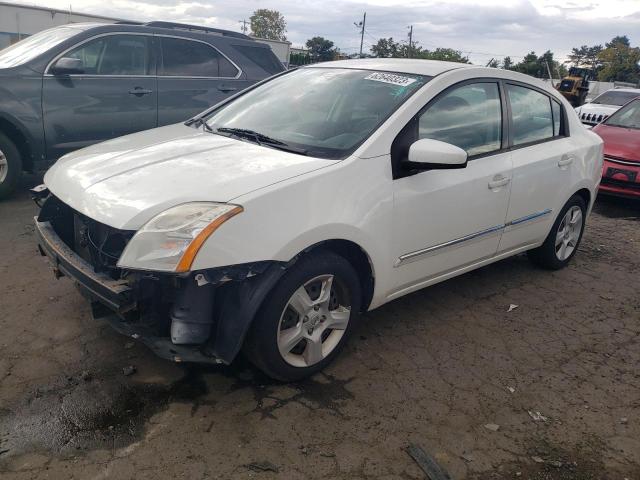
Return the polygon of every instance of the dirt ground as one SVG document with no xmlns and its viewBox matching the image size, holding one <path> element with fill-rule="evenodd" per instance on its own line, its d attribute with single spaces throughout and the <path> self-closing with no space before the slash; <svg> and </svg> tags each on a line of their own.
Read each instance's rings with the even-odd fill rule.
<svg viewBox="0 0 640 480">
<path fill-rule="evenodd" d="M 90 317 L 88 307 L 68 279 L 55 280 L 44 258 L 37 255 L 31 219 L 37 209 L 23 192 L 11 200 L 0 203 L 0 476 L 4 480 L 36 478 L 75 479 L 156 479 L 160 478 L 219 479 L 420 479 L 426 476 L 405 450 L 410 443 L 419 445 L 456 479 L 639 479 L 640 471 L 640 203 L 599 198 L 579 252 L 569 268 L 555 273 L 536 269 L 521 255 L 405 297 L 366 315 L 357 334 L 334 365 L 306 382 L 287 385 L 270 382 L 241 359 L 231 367 L 189 367 L 167 363 Z M 137 372 L 126 377 L 122 370 L 133 365 Z"/>
</svg>

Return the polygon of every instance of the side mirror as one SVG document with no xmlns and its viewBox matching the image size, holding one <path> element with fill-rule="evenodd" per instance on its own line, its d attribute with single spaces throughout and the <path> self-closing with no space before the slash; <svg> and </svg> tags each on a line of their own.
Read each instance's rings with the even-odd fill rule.
<svg viewBox="0 0 640 480">
<path fill-rule="evenodd" d="M 419 170 L 438 169 L 451 169 L 466 168 L 468 156 L 466 151 L 454 145 L 440 141 L 431 139 L 422 139 L 415 142 L 410 146 L 408 156 L 408 166 Z"/>
<path fill-rule="evenodd" d="M 50 72 L 54 75 L 61 75 L 80 74 L 84 73 L 83 64 L 82 60 L 74 58 L 66 57 L 62 57 L 50 68 Z"/>
</svg>

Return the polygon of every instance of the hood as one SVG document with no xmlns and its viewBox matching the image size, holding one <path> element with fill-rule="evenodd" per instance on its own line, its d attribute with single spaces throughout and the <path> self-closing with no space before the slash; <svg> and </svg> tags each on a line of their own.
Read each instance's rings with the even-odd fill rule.
<svg viewBox="0 0 640 480">
<path fill-rule="evenodd" d="M 604 141 L 604 155 L 631 161 L 636 161 L 640 162 L 640 130 L 621 127 L 611 126 L 604 124 L 599 124 L 592 131 L 598 134 Z"/>
<path fill-rule="evenodd" d="M 308 172 L 331 165 L 338 161 L 307 157 L 205 132 L 184 125 L 178 124 L 129 135 L 92 146 L 66 155 L 56 162 L 45 175 L 44 182 L 51 192 L 62 201 L 83 214 L 99 222 L 119 229 L 136 230 L 158 213 L 178 204 L 194 201 L 208 201 L 227 202 L 241 195 Z"/>
</svg>

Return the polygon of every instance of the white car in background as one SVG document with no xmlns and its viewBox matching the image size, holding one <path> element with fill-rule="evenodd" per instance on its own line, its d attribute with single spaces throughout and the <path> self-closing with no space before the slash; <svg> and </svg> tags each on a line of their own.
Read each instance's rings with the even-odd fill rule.
<svg viewBox="0 0 640 480">
<path fill-rule="evenodd" d="M 583 124 L 593 126 L 598 124 L 607 119 L 611 114 L 615 112 L 628 102 L 636 97 L 640 96 L 640 89 L 626 88 L 617 88 L 606 91 L 591 101 L 579 107 L 575 108 L 575 110 Z"/>
<path fill-rule="evenodd" d="M 65 155 L 47 173 L 39 195 L 46 198 L 35 224 L 42 255 L 50 257 L 56 274 L 71 277 L 91 301 L 94 317 L 107 319 L 118 330 L 145 343 L 161 356 L 176 361 L 230 363 L 242 347 L 257 367 L 278 380 L 295 380 L 314 373 L 334 359 L 355 327 L 359 314 L 438 282 L 524 251 L 539 265 L 555 270 L 566 266 L 577 251 L 601 176 L 603 157 L 602 139 L 582 127 L 569 102 L 542 82 L 511 71 L 424 60 L 368 59 L 321 63 L 280 74 L 242 92 L 189 121 L 119 138 Z"/>
</svg>

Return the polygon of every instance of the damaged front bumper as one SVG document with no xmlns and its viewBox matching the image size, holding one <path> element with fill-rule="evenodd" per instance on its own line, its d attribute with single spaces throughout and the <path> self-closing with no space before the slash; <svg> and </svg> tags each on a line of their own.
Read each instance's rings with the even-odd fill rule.
<svg viewBox="0 0 640 480">
<path fill-rule="evenodd" d="M 83 295 L 90 301 L 94 318 L 108 321 L 116 331 L 145 343 L 157 356 L 177 362 L 218 363 L 229 364 L 238 353 L 250 324 L 267 294 L 284 272 L 285 266 L 282 262 L 268 261 L 224 267 L 182 274 L 133 271 L 122 272 L 122 278 L 115 279 L 109 274 L 98 271 L 60 238 L 51 222 L 36 216 L 35 227 L 40 253 L 49 259 L 56 277 L 66 276 L 74 281 Z"/>
</svg>

